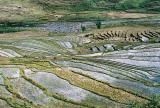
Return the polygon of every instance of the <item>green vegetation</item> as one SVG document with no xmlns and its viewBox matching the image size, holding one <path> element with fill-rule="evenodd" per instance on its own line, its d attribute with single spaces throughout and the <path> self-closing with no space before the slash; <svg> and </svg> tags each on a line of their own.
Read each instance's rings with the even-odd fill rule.
<svg viewBox="0 0 160 108">
<path fill-rule="evenodd" d="M 73 8 L 74 11 L 84 11 L 89 10 L 95 7 L 96 7 L 96 2 L 95 1 L 97 0 L 93 1 L 95 0 L 81 0 L 81 1 L 74 4 L 72 8 Z"/>
<path fill-rule="evenodd" d="M 148 11 L 146 10 L 151 11 L 160 11 L 160 2 L 157 0 L 121 0 L 116 6 L 117 9 L 125 10 L 132 9 L 142 9 Z"/>
<path fill-rule="evenodd" d="M 119 9 L 121 10 L 136 9 L 140 9 L 156 11 L 160 11 L 159 9 L 160 3 L 158 0 L 78 0 L 74 1 L 74 2 L 70 0 L 66 1 L 63 1 L 57 2 L 54 0 L 43 1 L 41 0 L 31 0 L 38 4 L 43 5 L 44 8 L 48 10 L 58 9 L 59 10 L 68 10 L 77 11 L 100 10 L 115 10 Z M 152 10 L 150 7 L 148 6 L 152 6 Z"/>
<path fill-rule="evenodd" d="M 155 96 L 151 99 L 152 100 L 147 103 L 132 103 L 130 107 L 128 108 L 160 108 L 160 96 Z"/>
<path fill-rule="evenodd" d="M 81 25 L 81 28 L 82 32 L 86 31 L 86 27 Z"/>
<path fill-rule="evenodd" d="M 21 28 L 9 27 L 0 27 L 0 33 L 4 33 L 17 32 L 23 31 L 25 30 Z"/>
<path fill-rule="evenodd" d="M 100 20 L 99 19 L 96 23 L 97 29 L 101 29 L 101 27 L 102 25 Z"/>
</svg>

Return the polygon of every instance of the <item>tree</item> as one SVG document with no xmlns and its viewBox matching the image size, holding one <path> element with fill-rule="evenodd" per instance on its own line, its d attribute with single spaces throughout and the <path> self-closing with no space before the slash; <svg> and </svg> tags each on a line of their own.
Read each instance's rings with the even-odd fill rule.
<svg viewBox="0 0 160 108">
<path fill-rule="evenodd" d="M 99 19 L 96 23 L 97 29 L 101 29 L 101 26 L 102 24 L 100 20 Z"/>
<path fill-rule="evenodd" d="M 82 25 L 81 24 L 81 28 L 82 32 L 86 31 L 86 27 Z"/>
</svg>

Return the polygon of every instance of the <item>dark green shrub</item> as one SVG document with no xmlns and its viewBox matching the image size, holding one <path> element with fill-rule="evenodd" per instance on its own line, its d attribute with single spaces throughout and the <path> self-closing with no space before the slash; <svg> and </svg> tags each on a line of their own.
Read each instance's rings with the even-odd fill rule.
<svg viewBox="0 0 160 108">
<path fill-rule="evenodd" d="M 11 27 L 0 27 L 0 33 L 4 33 L 17 32 L 23 31 L 25 30 L 21 28 Z"/>
<path fill-rule="evenodd" d="M 86 31 L 86 27 L 85 26 L 81 26 L 81 28 L 82 32 Z"/>
<path fill-rule="evenodd" d="M 102 25 L 101 21 L 97 21 L 96 23 L 97 29 L 101 29 L 101 25 Z"/>
</svg>

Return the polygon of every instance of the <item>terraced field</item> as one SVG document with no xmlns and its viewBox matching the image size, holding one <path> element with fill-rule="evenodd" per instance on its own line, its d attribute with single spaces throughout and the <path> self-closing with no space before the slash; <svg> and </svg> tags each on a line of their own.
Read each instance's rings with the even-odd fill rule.
<svg viewBox="0 0 160 108">
<path fill-rule="evenodd" d="M 0 108 L 160 108 L 160 25 L 160 0 L 0 0 Z"/>
<path fill-rule="evenodd" d="M 159 41 L 160 37 L 160 28 L 152 26 L 147 27 L 141 26 L 132 27 L 128 26 L 124 26 L 122 27 L 112 27 L 99 30 L 89 30 L 85 32 L 67 32 L 63 31 L 63 33 L 59 32 L 52 32 L 47 29 L 37 28 L 19 32 L 0 34 L 0 107 L 3 108 L 73 108 L 126 108 L 130 107 L 130 104 L 134 102 L 146 103 L 151 101 L 152 97 L 160 94 L 160 52 L 160 45 Z"/>
</svg>

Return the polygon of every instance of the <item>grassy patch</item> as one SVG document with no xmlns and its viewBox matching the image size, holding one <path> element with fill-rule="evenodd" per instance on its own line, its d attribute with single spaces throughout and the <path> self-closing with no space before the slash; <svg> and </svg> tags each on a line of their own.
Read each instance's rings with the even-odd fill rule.
<svg viewBox="0 0 160 108">
<path fill-rule="evenodd" d="M 147 103 L 136 103 L 138 102 L 134 103 L 135 102 L 131 103 L 131 104 L 129 108 L 159 108 L 160 106 L 160 96 L 153 96 L 151 100 L 152 101 L 150 101 Z"/>
<path fill-rule="evenodd" d="M 18 32 L 23 31 L 25 30 L 21 28 L 9 27 L 0 27 L 0 33 L 7 33 Z"/>
</svg>

